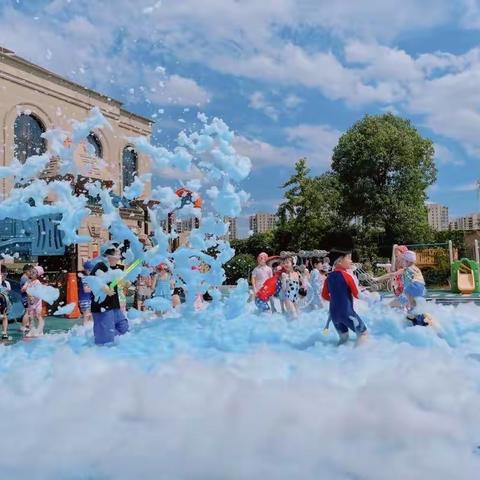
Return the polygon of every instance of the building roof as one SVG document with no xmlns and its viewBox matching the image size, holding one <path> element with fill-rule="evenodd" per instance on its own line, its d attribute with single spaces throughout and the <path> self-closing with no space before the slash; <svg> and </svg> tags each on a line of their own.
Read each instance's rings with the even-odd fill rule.
<svg viewBox="0 0 480 480">
<path fill-rule="evenodd" d="M 67 79 L 53 72 L 16 55 L 15 52 L 0 46 L 0 62 L 9 63 L 21 68 L 35 71 L 36 74 L 63 86 L 67 86 L 85 92 L 91 96 L 114 105 L 118 107 L 121 113 L 138 120 L 146 124 L 150 124 L 154 123 L 151 119 L 134 113 L 122 108 L 123 103 L 122 102 L 77 83 Z"/>
</svg>

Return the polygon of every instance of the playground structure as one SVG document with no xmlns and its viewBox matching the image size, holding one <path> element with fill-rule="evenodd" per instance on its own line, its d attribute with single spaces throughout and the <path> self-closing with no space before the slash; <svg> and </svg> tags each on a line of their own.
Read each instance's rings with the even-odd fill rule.
<svg viewBox="0 0 480 480">
<path fill-rule="evenodd" d="M 450 289 L 452 294 L 470 295 L 476 293 L 480 293 L 480 257 L 478 240 L 474 241 L 474 252 L 475 260 L 464 258 L 458 259 L 458 253 L 457 249 L 453 247 L 452 240 L 445 243 L 419 244 L 405 245 L 410 249 L 416 251 L 417 257 L 416 265 L 421 269 L 432 268 L 438 267 L 438 260 L 443 250 L 448 249 L 448 255 L 450 270 Z M 377 267 L 386 269 L 392 272 L 397 270 L 395 253 L 398 245 L 393 245 L 391 263 L 385 264 L 377 264 Z M 367 272 L 363 272 L 360 267 L 360 273 L 359 277 L 364 283 L 373 288 L 371 277 Z M 387 290 L 393 290 L 393 279 L 387 282 Z"/>
</svg>

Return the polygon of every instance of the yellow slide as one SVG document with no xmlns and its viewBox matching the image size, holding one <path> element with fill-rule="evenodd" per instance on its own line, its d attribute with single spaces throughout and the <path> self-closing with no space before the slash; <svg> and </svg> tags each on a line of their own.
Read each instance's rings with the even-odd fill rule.
<svg viewBox="0 0 480 480">
<path fill-rule="evenodd" d="M 459 269 L 457 273 L 457 282 L 458 288 L 461 294 L 470 294 L 474 292 L 475 288 L 475 280 L 473 271 L 467 265 L 462 265 Z"/>
</svg>

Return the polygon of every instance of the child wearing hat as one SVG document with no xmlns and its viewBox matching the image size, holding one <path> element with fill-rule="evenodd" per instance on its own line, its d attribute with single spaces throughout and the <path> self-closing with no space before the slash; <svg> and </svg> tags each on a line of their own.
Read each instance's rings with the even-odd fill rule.
<svg viewBox="0 0 480 480">
<path fill-rule="evenodd" d="M 121 309 L 118 288 L 117 284 L 113 289 L 106 285 L 102 288 L 106 296 L 102 301 L 94 297 L 91 303 L 91 308 L 93 319 L 93 325 L 95 344 L 100 345 L 105 345 L 113 343 L 115 336 L 125 334 L 129 329 L 128 321 Z M 102 247 L 103 258 L 97 262 L 90 273 L 91 277 L 101 272 L 107 273 L 112 270 L 119 269 L 123 270 L 123 266 L 120 263 L 120 251 L 117 244 L 107 244 Z"/>
<path fill-rule="evenodd" d="M 353 297 L 359 299 L 359 294 L 357 286 L 353 278 L 348 272 L 352 265 L 351 252 L 345 252 L 334 250 L 329 253 L 330 259 L 333 264 L 333 271 L 329 274 L 324 283 L 322 291 L 322 298 L 330 302 L 329 312 L 329 316 L 339 336 L 339 345 L 348 341 L 350 329 L 357 334 L 357 345 L 366 339 L 368 335 L 366 326 L 363 321 L 354 310 L 353 305 Z"/>
<path fill-rule="evenodd" d="M 402 278 L 403 284 L 403 298 L 407 303 L 408 312 L 407 317 L 414 325 L 426 326 L 430 324 L 426 321 L 425 312 L 417 312 L 423 302 L 426 292 L 424 279 L 420 270 L 416 265 L 416 255 L 414 251 L 407 250 L 401 255 L 405 265 Z"/>
</svg>

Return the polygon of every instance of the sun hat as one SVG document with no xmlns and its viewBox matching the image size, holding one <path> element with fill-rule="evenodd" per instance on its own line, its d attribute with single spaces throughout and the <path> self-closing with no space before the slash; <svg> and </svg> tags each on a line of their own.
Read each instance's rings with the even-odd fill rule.
<svg viewBox="0 0 480 480">
<path fill-rule="evenodd" d="M 416 261 L 416 253 L 413 251 L 408 250 L 402 254 L 402 258 L 406 261 L 408 262 L 415 263 Z"/>
<path fill-rule="evenodd" d="M 44 270 L 43 267 L 39 266 L 35 266 L 34 269 L 36 272 L 38 276 L 42 276 L 44 274 Z"/>
</svg>

